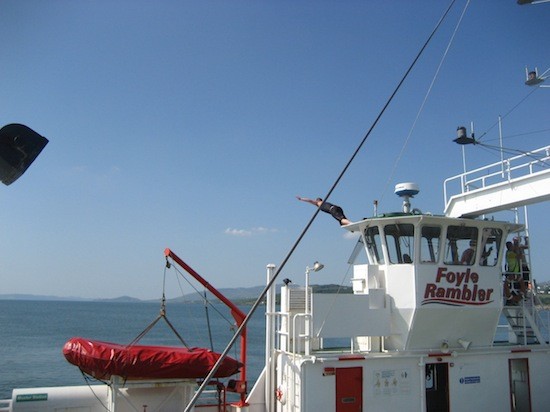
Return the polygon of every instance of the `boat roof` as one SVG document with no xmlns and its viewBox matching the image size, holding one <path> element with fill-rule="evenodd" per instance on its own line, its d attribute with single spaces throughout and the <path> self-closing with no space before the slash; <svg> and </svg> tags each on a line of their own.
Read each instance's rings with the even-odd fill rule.
<svg viewBox="0 0 550 412">
<path fill-rule="evenodd" d="M 391 221 L 408 222 L 421 221 L 442 224 L 465 224 L 478 226 L 482 227 L 487 226 L 495 227 L 495 225 L 504 227 L 508 232 L 514 232 L 522 229 L 525 225 L 503 221 L 482 219 L 464 218 L 450 217 L 441 215 L 437 215 L 417 213 L 394 212 L 380 214 L 372 217 L 365 218 L 360 221 L 351 223 L 342 227 L 350 232 L 363 232 L 366 228 L 384 221 Z"/>
</svg>

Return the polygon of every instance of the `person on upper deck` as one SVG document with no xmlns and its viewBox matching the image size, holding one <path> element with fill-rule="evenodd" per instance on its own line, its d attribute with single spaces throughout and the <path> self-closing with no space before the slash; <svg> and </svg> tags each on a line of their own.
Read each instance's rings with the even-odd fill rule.
<svg viewBox="0 0 550 412">
<path fill-rule="evenodd" d="M 518 274 L 509 272 L 507 272 L 505 277 L 503 290 L 504 292 L 504 296 L 506 300 L 505 305 L 517 305 L 523 298 L 526 294 L 525 282 L 523 282 L 519 273 Z"/>
<path fill-rule="evenodd" d="M 504 284 L 504 294 L 508 304 L 516 305 L 521 301 L 526 292 L 525 282 L 521 278 L 521 270 L 520 261 L 513 243 L 509 241 L 505 244 L 507 249 L 506 256 L 506 272 Z"/>
<path fill-rule="evenodd" d="M 525 256 L 525 250 L 529 246 L 522 244 L 519 237 L 515 237 L 513 240 L 513 250 L 517 257 L 519 270 L 522 274 L 523 278 L 525 282 L 529 282 L 529 268 Z"/>
<path fill-rule="evenodd" d="M 462 254 L 460 263 L 464 265 L 471 265 L 473 264 L 475 260 L 476 248 L 476 241 L 474 240 L 470 240 L 469 247 Z"/>
<path fill-rule="evenodd" d="M 512 242 L 508 241 L 506 244 L 507 251 L 506 254 L 506 268 L 507 272 L 519 274 L 521 272 L 520 263 L 519 259 Z"/>
<path fill-rule="evenodd" d="M 347 225 L 353 222 L 347 219 L 341 207 L 327 202 L 323 201 L 323 199 L 318 197 L 315 200 L 303 197 L 297 196 L 295 197 L 301 201 L 306 202 L 318 207 L 322 211 L 329 214 L 339 222 L 341 226 Z"/>
</svg>

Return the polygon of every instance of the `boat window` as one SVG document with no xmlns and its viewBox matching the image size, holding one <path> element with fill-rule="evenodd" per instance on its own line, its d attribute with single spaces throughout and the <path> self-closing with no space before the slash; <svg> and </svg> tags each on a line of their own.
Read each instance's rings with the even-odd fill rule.
<svg viewBox="0 0 550 412">
<path fill-rule="evenodd" d="M 372 226 L 367 228 L 366 233 L 367 250 L 369 254 L 369 258 L 373 261 L 372 263 L 384 264 L 384 257 L 382 251 L 381 243 L 381 239 L 379 231 L 378 226 Z"/>
<path fill-rule="evenodd" d="M 400 264 L 413 262 L 414 252 L 414 225 L 410 224 L 391 224 L 384 227 L 385 240 L 388 252 L 389 260 L 392 263 L 396 263 Z"/>
<path fill-rule="evenodd" d="M 477 244 L 478 230 L 476 227 L 462 226 L 449 226 L 447 229 L 447 237 L 446 239 L 444 263 L 446 264 L 461 265 L 472 265 L 475 261 L 477 250 Z"/>
<path fill-rule="evenodd" d="M 441 227 L 437 226 L 423 226 L 421 230 L 421 241 L 420 245 L 421 249 L 420 251 L 421 255 L 420 256 L 421 262 L 426 263 L 437 263 L 439 260 L 439 255 L 441 232 Z"/>
<path fill-rule="evenodd" d="M 499 252 L 501 248 L 502 236 L 502 230 L 495 228 L 485 228 L 482 230 L 481 247 L 481 253 L 480 264 L 483 266 L 496 266 L 498 262 Z"/>
</svg>

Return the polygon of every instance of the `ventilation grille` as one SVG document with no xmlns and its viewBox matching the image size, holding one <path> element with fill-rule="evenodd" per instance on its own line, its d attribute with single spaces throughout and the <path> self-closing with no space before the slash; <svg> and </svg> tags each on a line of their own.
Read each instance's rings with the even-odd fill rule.
<svg viewBox="0 0 550 412">
<path fill-rule="evenodd" d="M 297 312 L 301 313 L 305 312 L 305 288 L 292 288 L 288 290 L 288 311 Z M 311 298 L 310 303 L 311 305 Z"/>
</svg>

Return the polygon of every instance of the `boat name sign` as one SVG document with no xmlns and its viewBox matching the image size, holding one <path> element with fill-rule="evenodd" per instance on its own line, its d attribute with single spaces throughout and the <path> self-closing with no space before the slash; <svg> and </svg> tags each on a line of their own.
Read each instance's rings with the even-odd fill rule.
<svg viewBox="0 0 550 412">
<path fill-rule="evenodd" d="M 485 305 L 493 302 L 493 288 L 485 288 L 478 286 L 479 278 L 478 273 L 472 272 L 469 268 L 462 272 L 458 272 L 448 271 L 446 266 L 438 268 L 434 283 L 427 283 L 423 298 L 422 305 L 436 303 L 461 306 L 464 305 Z"/>
</svg>

